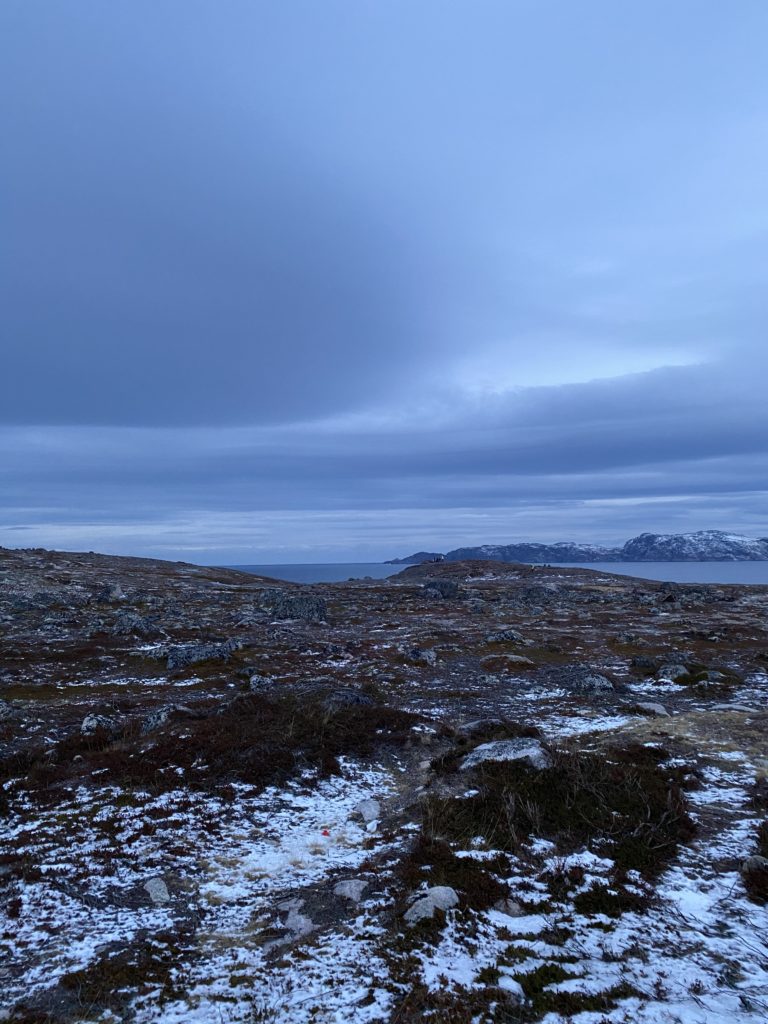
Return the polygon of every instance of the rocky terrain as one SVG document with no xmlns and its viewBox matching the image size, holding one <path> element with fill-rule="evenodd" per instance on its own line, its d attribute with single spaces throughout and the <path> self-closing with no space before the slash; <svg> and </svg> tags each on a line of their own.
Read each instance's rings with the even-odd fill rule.
<svg viewBox="0 0 768 1024">
<path fill-rule="evenodd" d="M 245 1022 L 478 1022 L 756 1024 L 768 1018 L 768 617 L 768 587 L 661 584 L 583 570 L 468 561 L 418 564 L 386 580 L 300 587 L 225 569 L 87 554 L 0 549 L 0 821 L 0 1019 L 14 1024 Z"/>
<path fill-rule="evenodd" d="M 757 539 L 717 530 L 706 530 L 691 533 L 666 535 L 645 533 L 629 540 L 622 547 L 607 547 L 599 545 L 568 542 L 559 542 L 550 544 L 525 542 L 503 545 L 486 545 L 454 549 L 445 554 L 433 552 L 418 552 L 412 555 L 391 560 L 389 564 L 415 564 L 443 560 L 455 562 L 476 559 L 483 559 L 511 563 L 515 562 L 534 563 L 679 561 L 757 561 L 768 560 L 768 538 Z"/>
</svg>

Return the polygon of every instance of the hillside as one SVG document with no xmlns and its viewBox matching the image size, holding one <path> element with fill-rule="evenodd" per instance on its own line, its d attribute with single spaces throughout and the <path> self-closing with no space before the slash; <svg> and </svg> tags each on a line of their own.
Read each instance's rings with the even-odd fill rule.
<svg viewBox="0 0 768 1024">
<path fill-rule="evenodd" d="M 0 1010 L 11 1024 L 276 1022 L 280 1024 L 489 1024 L 500 1021 L 593 1024 L 660 1024 L 674 1020 L 763 1024 L 768 1006 L 768 793 L 765 780 L 768 727 L 768 587 L 667 585 L 584 570 L 470 561 L 414 565 L 390 579 L 299 587 L 231 570 L 87 554 L 0 550 L 0 814 Z"/>
</svg>

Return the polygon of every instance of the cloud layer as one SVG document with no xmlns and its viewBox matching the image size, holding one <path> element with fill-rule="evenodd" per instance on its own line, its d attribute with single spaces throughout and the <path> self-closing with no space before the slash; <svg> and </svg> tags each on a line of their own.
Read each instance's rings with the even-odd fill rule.
<svg viewBox="0 0 768 1024">
<path fill-rule="evenodd" d="M 10 84 L 0 99 L 4 137 L 13 141 L 1 171 L 6 241 L 1 281 L 3 375 L 0 384 L 0 543 L 95 548 L 222 561 L 385 557 L 418 547 L 528 538 L 618 540 L 640 530 L 726 527 L 764 536 L 768 421 L 763 394 L 768 358 L 768 139 L 763 48 L 768 12 L 761 2 L 743 4 L 736 20 L 717 4 L 651 2 L 631 11 L 607 2 L 437 4 L 227 3 L 31 5 L 13 1 L 3 9 L 2 54 Z"/>
</svg>

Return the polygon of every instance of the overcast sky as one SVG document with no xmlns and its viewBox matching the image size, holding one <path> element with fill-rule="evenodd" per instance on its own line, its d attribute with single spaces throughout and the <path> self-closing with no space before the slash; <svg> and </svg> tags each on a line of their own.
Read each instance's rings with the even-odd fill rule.
<svg viewBox="0 0 768 1024">
<path fill-rule="evenodd" d="M 647 0 L 633 4 L 604 0 L 161 0 L 5 0 L 0 8 L 1 239 L 0 543 L 153 555 L 201 562 L 362 561 L 468 543 L 571 539 L 613 542 L 640 532 L 724 528 L 768 536 L 768 4 L 763 0 Z"/>
</svg>

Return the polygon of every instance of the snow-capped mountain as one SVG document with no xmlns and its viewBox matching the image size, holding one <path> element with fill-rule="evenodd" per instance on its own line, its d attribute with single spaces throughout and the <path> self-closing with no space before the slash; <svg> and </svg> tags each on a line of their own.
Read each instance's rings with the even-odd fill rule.
<svg viewBox="0 0 768 1024">
<path fill-rule="evenodd" d="M 628 541 L 621 550 L 622 561 L 725 561 L 768 560 L 768 539 L 752 539 L 738 534 L 715 530 L 704 530 L 686 534 L 659 534 L 645 533 Z"/>
<path fill-rule="evenodd" d="M 482 559 L 506 562 L 534 563 L 672 561 L 745 561 L 768 560 L 768 538 L 751 538 L 738 534 L 716 530 L 703 530 L 684 534 L 662 534 L 644 533 L 628 541 L 621 547 L 606 547 L 598 545 L 566 542 L 544 543 L 526 542 L 503 545 L 485 545 L 458 548 L 441 555 L 434 553 L 418 553 L 392 562 L 413 563 L 438 560 L 457 561 L 472 559 Z"/>
</svg>

